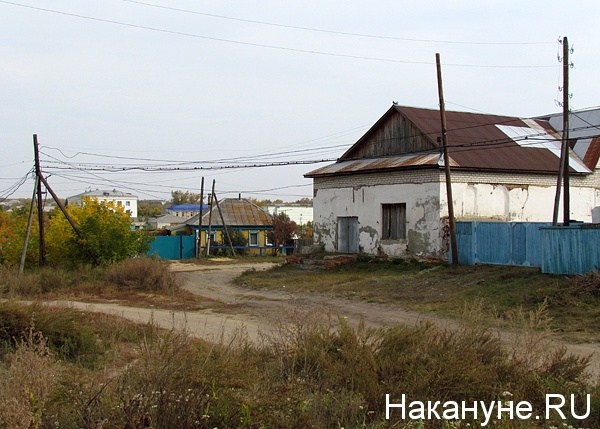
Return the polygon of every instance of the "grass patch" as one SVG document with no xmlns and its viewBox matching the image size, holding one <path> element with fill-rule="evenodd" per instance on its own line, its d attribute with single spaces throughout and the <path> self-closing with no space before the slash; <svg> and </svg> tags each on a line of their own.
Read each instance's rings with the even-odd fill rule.
<svg viewBox="0 0 600 429">
<path fill-rule="evenodd" d="M 292 265 L 279 267 L 266 271 L 247 271 L 235 281 L 238 285 L 258 289 L 282 289 L 293 292 L 311 292 L 383 303 L 396 303 L 410 310 L 428 312 L 448 317 L 461 318 L 465 307 L 477 304 L 488 316 L 484 322 L 496 324 L 514 320 L 516 312 L 537 311 L 542 304 L 546 307 L 551 328 L 572 340 L 598 340 L 600 336 L 600 275 L 575 276 L 544 275 L 536 268 L 487 265 L 454 267 L 446 264 L 410 261 L 359 258 L 356 262 L 329 270 L 308 271 Z"/>
<path fill-rule="evenodd" d="M 71 363 L 58 361 L 41 336 L 23 340 L 0 364 L 0 383 L 8 388 L 0 391 L 0 418 L 26 416 L 25 422 L 18 427 L 10 420 L 9 427 L 76 428 L 80 427 L 181 428 L 365 428 L 369 429 L 413 427 L 408 421 L 402 422 L 399 413 L 392 410 L 390 421 L 385 419 L 385 393 L 397 402 L 403 393 L 412 400 L 469 401 L 491 402 L 505 399 L 508 391 L 514 401 L 530 401 L 536 414 L 543 414 L 545 392 L 581 397 L 589 392 L 592 396 L 591 416 L 583 421 L 567 421 L 580 427 L 599 428 L 600 389 L 587 380 L 583 372 L 587 360 L 570 357 L 560 350 L 530 348 L 518 355 L 506 349 L 495 335 L 480 327 L 449 331 L 430 325 L 371 330 L 360 327 L 353 329 L 341 319 L 323 317 L 316 314 L 297 314 L 278 328 L 264 334 L 264 341 L 259 344 L 249 343 L 243 331 L 214 345 L 191 338 L 185 332 L 161 331 L 149 324 L 133 345 L 131 358 L 125 363 L 111 363 L 107 368 L 83 373 L 76 371 Z M 498 421 L 492 426 L 504 428 L 545 428 L 549 425 L 560 426 L 562 421 L 539 421 L 531 420 Z M 31 385 L 23 365 L 30 365 L 38 381 L 38 390 L 32 391 L 39 401 L 32 403 L 22 390 L 8 387 Z M 478 427 L 480 422 L 467 420 L 450 427 Z M 423 428 L 444 427 L 440 421 L 423 421 Z"/>
<path fill-rule="evenodd" d="M 99 302 L 108 301 L 147 307 L 164 308 L 175 310 L 193 310 L 205 307 L 210 300 L 195 295 L 181 288 L 181 281 L 169 268 L 169 263 L 153 258 L 139 257 L 105 267 L 80 266 L 69 268 L 62 268 L 43 267 L 20 274 L 16 269 L 0 266 L 0 296 L 19 299 L 72 300 L 91 302 Z"/>
<path fill-rule="evenodd" d="M 0 302 L 0 349 L 4 355 L 12 350 L 33 330 L 40 333 L 47 343 L 48 348 L 59 358 L 75 363 L 86 368 L 92 368 L 100 365 L 111 349 L 113 343 L 121 341 L 130 341 L 139 338 L 139 332 L 131 323 L 101 315 L 90 316 L 86 313 L 67 307 L 49 307 L 42 304 L 25 305 L 12 301 Z"/>
</svg>

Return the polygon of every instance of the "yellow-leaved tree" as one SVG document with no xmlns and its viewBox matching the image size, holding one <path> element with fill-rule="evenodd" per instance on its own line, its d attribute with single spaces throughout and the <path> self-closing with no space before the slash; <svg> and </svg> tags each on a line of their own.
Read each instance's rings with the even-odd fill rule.
<svg viewBox="0 0 600 429">
<path fill-rule="evenodd" d="M 11 212 L 0 212 L 0 264 L 8 266 L 18 266 L 20 262 L 26 230 L 28 218 L 28 213 L 24 210 L 15 210 Z M 28 244 L 26 264 L 31 264 L 36 263 L 39 257 L 38 231 L 37 215 L 33 220 L 30 237 Z"/>
<path fill-rule="evenodd" d="M 100 202 L 96 199 L 83 198 L 81 205 L 68 205 L 66 209 L 80 232 L 80 237 L 75 233 L 65 216 L 60 212 L 56 212 L 49 221 L 46 236 L 48 263 L 55 265 L 88 263 L 104 265 L 124 260 L 148 252 L 150 245 L 150 238 L 142 231 L 132 230 L 130 217 L 123 209 L 112 202 Z"/>
</svg>

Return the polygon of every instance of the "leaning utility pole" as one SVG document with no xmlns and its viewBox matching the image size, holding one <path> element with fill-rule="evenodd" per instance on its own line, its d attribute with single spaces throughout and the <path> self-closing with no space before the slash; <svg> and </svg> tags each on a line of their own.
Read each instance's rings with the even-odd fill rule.
<svg viewBox="0 0 600 429">
<path fill-rule="evenodd" d="M 216 180 L 214 179 L 213 178 L 212 188 L 211 195 L 210 193 L 209 210 L 209 220 L 207 232 L 208 236 L 207 237 L 207 243 L 206 254 L 207 258 L 210 254 L 211 238 L 212 230 L 211 232 L 212 224 L 212 216 L 213 208 L 214 196 L 215 184 Z"/>
<path fill-rule="evenodd" d="M 198 235 L 197 254 L 197 258 L 200 258 L 202 250 L 202 222 L 203 208 L 204 186 L 204 177 L 202 177 L 201 180 L 200 204 L 199 212 L 198 227 Z"/>
<path fill-rule="evenodd" d="M 83 237 L 81 233 L 77 227 L 72 217 L 71 217 L 59 198 L 50 186 L 46 179 L 40 174 L 38 178 L 44 185 L 47 190 L 51 195 L 57 205 L 71 226 L 78 238 L 83 241 Z M 89 254 L 97 267 L 101 264 L 92 248 L 88 246 L 86 250 Z"/>
<path fill-rule="evenodd" d="M 443 97 L 442 74 L 441 69 L 440 54 L 436 52 L 436 60 L 438 87 L 440 110 L 442 133 L 443 152 L 444 156 L 445 177 L 448 208 L 452 261 L 452 265 L 458 265 L 459 263 L 457 242 L 456 241 L 456 230 L 455 225 L 453 201 L 451 180 L 450 171 L 450 162 L 448 153 L 447 134 L 444 97 Z"/>
<path fill-rule="evenodd" d="M 37 180 L 37 202 L 38 212 L 39 234 L 39 262 L 40 266 L 44 266 L 46 263 L 45 240 L 44 229 L 43 206 L 42 193 L 42 185 L 41 180 Z M 37 134 L 33 135 L 35 166 L 36 177 L 41 179 L 41 170 L 39 156 L 39 148 Z"/>
<path fill-rule="evenodd" d="M 226 237 L 228 241 L 231 253 L 235 259 L 236 255 L 233 245 L 232 240 L 223 215 L 220 207 L 218 199 L 215 193 L 213 191 L 213 199 L 216 204 L 217 209 L 220 216 L 220 217 Z"/>
<path fill-rule="evenodd" d="M 32 223 L 34 212 L 35 203 L 38 183 L 39 183 L 39 178 L 36 174 L 34 186 L 34 189 L 30 206 L 30 210 L 26 230 L 23 249 L 22 252 L 19 269 L 19 274 L 23 274 L 24 270 L 25 263 L 27 250 L 28 246 Z"/>
</svg>

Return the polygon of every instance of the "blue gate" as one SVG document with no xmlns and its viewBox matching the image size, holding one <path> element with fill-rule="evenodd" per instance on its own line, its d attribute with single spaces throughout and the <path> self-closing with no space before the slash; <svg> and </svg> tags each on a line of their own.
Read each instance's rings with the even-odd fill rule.
<svg viewBox="0 0 600 429">
<path fill-rule="evenodd" d="M 457 222 L 456 226 L 458 254 L 460 263 L 470 265 L 481 263 L 504 265 L 531 266 L 541 267 L 542 261 L 542 249 L 540 228 L 551 225 L 550 223 L 534 222 L 477 222 Z"/>
<path fill-rule="evenodd" d="M 196 256 L 195 247 L 196 243 L 195 236 L 158 236 L 151 244 L 151 248 L 147 255 L 150 256 L 155 255 L 164 259 L 174 260 L 179 259 L 188 259 Z"/>
</svg>

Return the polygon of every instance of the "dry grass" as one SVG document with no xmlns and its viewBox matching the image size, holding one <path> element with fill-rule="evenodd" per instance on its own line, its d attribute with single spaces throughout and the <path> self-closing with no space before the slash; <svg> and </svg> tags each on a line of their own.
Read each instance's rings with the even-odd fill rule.
<svg viewBox="0 0 600 429">
<path fill-rule="evenodd" d="M 141 257 L 129 260 L 107 267 L 80 266 L 68 269 L 64 268 L 40 268 L 20 275 L 16 269 L 0 266 L 0 296 L 19 299 L 74 300 L 89 302 L 100 302 L 107 301 L 152 308 L 164 308 L 174 310 L 196 310 L 204 308 L 213 303 L 210 299 L 198 296 L 181 288 L 181 280 L 169 269 L 169 263 L 158 259 Z"/>
<path fill-rule="evenodd" d="M 430 325 L 373 330 L 349 327 L 344 320 L 316 313 L 298 314 L 265 335 L 262 344 L 251 344 L 242 330 L 231 338 L 222 338 L 218 344 L 209 344 L 189 337 L 185 332 L 161 331 L 149 324 L 134 342 L 113 336 L 112 350 L 123 350 L 118 344 L 129 344 L 127 358 L 116 355 L 102 367 L 83 371 L 75 361 L 57 361 L 49 342 L 32 333 L 5 357 L 0 390 L 0 413 L 5 427 L 76 428 L 216 428 L 388 428 L 413 427 L 392 412 L 392 421 L 385 420 L 385 393 L 397 400 L 402 393 L 415 400 L 495 401 L 501 399 L 504 391 L 509 391 L 516 400 L 531 401 L 537 412 L 547 392 L 580 395 L 590 392 L 593 396 L 592 416 L 578 425 L 593 428 L 600 427 L 600 389 L 584 376 L 585 361 L 568 356 L 561 350 L 546 349 L 544 354 L 515 354 L 505 348 L 491 331 L 480 327 L 449 331 Z M 525 421 L 501 422 L 493 427 L 546 427 L 554 422 Z M 421 427 L 442 427 L 441 422 L 426 422 Z M 454 423 L 458 427 L 479 422 Z M 24 390 L 14 386 L 31 386 Z"/>
<path fill-rule="evenodd" d="M 599 274 L 583 276 L 560 276 L 543 274 L 537 268 L 484 265 L 478 266 L 451 266 L 425 262 L 371 259 L 362 257 L 354 263 L 331 270 L 309 271 L 293 266 L 284 266 L 265 271 L 248 271 L 236 280 L 237 284 L 249 288 L 263 288 L 282 289 L 291 292 L 329 294 L 350 299 L 384 303 L 398 303 L 409 310 L 434 313 L 444 317 L 463 318 L 463 307 L 479 307 L 478 313 L 484 318 L 478 322 L 491 325 L 510 325 L 518 312 L 528 313 L 537 311 L 539 305 L 545 305 L 551 329 L 569 340 L 586 341 L 591 342 L 600 340 L 600 315 Z"/>
<path fill-rule="evenodd" d="M 47 341 L 40 332 L 35 332 L 32 325 L 26 337 L 17 342 L 15 351 L 9 355 L 4 364 L 0 369 L 0 428 L 25 429 L 41 427 L 48 403 L 59 384 L 61 367 L 49 347 Z"/>
<path fill-rule="evenodd" d="M 148 292 L 173 293 L 181 288 L 181 281 L 169 270 L 168 263 L 155 259 L 144 257 L 129 259 L 109 267 L 105 277 L 107 281 L 114 284 L 117 288 L 122 289 Z"/>
</svg>

